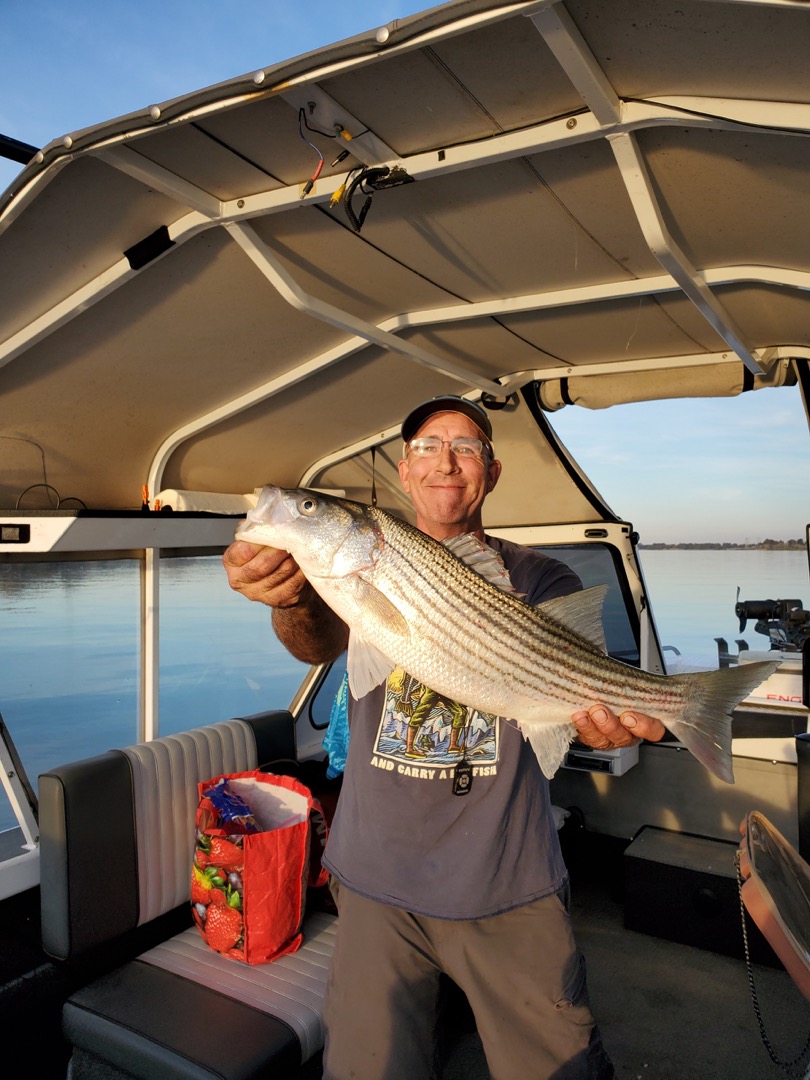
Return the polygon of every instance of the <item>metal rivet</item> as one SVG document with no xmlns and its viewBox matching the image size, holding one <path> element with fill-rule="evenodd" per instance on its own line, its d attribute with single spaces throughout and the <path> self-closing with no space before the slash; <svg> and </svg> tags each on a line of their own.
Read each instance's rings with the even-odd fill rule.
<svg viewBox="0 0 810 1080">
<path fill-rule="evenodd" d="M 264 70 L 259 70 L 253 75 L 253 80 L 256 85 L 261 85 L 265 80 L 266 76 Z"/>
<path fill-rule="evenodd" d="M 388 40 L 390 36 L 390 32 L 387 26 L 383 26 L 378 29 L 375 36 L 378 43 L 383 44 Z"/>
<path fill-rule="evenodd" d="M 68 135 L 64 137 L 62 141 L 63 145 L 67 148 L 71 148 L 73 144 L 72 137 Z"/>
<path fill-rule="evenodd" d="M 237 202 L 237 207 L 241 209 L 245 206 L 245 200 L 240 198 Z"/>
<path fill-rule="evenodd" d="M 154 120 L 158 120 L 161 115 L 161 111 L 159 107 L 155 105 L 152 105 L 149 110 L 150 117 Z"/>
<path fill-rule="evenodd" d="M 577 121 L 575 118 L 571 118 L 566 122 L 566 127 L 570 130 L 577 126 Z"/>
</svg>

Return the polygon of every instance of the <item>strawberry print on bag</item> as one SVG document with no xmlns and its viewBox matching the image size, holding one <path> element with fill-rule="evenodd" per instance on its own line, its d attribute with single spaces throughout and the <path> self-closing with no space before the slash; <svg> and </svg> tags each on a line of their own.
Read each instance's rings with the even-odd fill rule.
<svg viewBox="0 0 810 1080">
<path fill-rule="evenodd" d="M 307 886 L 323 886 L 327 876 L 319 861 L 326 838 L 326 825 L 320 805 L 305 786 L 293 778 L 256 771 L 217 777 L 200 784 L 191 885 L 191 903 L 195 923 L 209 946 L 220 954 L 251 964 L 267 962 L 300 948 Z"/>
</svg>

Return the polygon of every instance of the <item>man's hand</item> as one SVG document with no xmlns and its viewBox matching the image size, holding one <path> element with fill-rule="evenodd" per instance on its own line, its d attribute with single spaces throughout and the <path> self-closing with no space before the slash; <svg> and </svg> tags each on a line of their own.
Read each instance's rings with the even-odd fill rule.
<svg viewBox="0 0 810 1080">
<path fill-rule="evenodd" d="M 303 662 L 313 664 L 333 661 L 347 648 L 348 628 L 311 587 L 295 560 L 288 552 L 270 547 L 254 545 L 243 541 L 236 541 L 223 553 L 223 563 L 231 588 L 251 600 L 260 602 L 272 608 L 273 627 L 279 639 L 291 654 Z"/>
<path fill-rule="evenodd" d="M 638 712 L 627 711 L 618 716 L 605 706 L 598 703 L 586 711 L 575 712 L 572 716 L 572 720 L 577 730 L 577 739 L 593 749 L 610 749 L 632 745 L 640 738 L 658 742 L 666 734 L 666 729 L 660 720 Z"/>
<path fill-rule="evenodd" d="M 231 588 L 245 596 L 249 600 L 258 601 L 274 608 L 285 608 L 297 605 L 307 586 L 306 579 L 295 561 L 288 552 L 270 547 L 254 545 L 243 541 L 236 541 L 227 548 L 223 555 L 223 563 Z"/>
</svg>

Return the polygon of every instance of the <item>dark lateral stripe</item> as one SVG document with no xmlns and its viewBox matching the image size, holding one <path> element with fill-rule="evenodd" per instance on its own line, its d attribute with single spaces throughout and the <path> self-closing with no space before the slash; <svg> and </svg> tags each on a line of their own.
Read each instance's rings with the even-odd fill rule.
<svg viewBox="0 0 810 1080">
<path fill-rule="evenodd" d="M 614 662 L 571 631 L 488 583 L 440 545 L 395 519 L 383 523 L 387 548 L 375 574 L 388 577 L 385 591 L 396 597 L 401 591 L 419 611 L 419 624 L 416 630 L 422 670 L 452 669 L 467 641 L 472 651 L 486 656 L 486 671 L 481 673 L 482 694 L 488 694 L 495 683 L 503 684 L 510 696 L 522 695 L 530 702 L 555 701 L 577 707 L 597 699 L 624 707 L 654 707 L 663 718 L 679 715 L 683 701 L 683 683 L 675 677 L 657 676 Z"/>
</svg>

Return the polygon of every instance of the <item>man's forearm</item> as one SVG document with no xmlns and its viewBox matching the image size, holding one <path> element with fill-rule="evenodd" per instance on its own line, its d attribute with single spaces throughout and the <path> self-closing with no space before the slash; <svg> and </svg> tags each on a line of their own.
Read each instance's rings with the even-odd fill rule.
<svg viewBox="0 0 810 1080">
<path fill-rule="evenodd" d="M 298 602 L 290 607 L 273 607 L 272 616 L 273 628 L 282 644 L 296 659 L 313 664 L 333 661 L 347 648 L 349 628 L 325 603 L 308 583 Z"/>
</svg>

